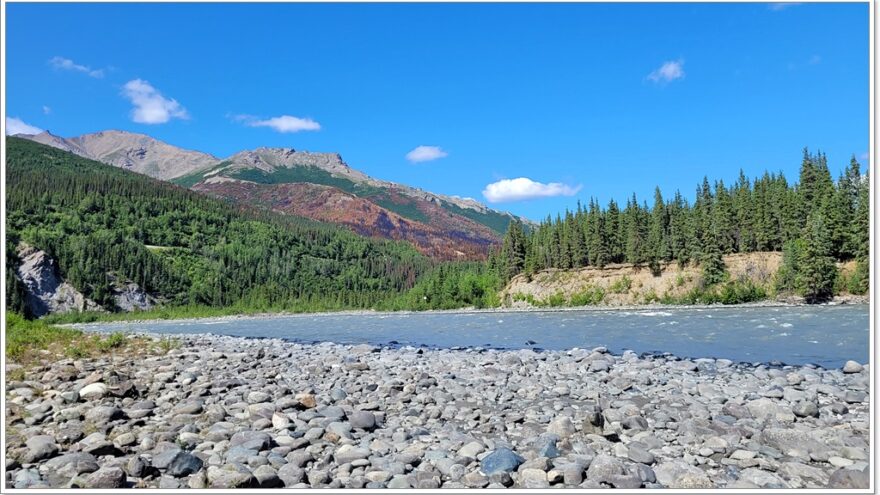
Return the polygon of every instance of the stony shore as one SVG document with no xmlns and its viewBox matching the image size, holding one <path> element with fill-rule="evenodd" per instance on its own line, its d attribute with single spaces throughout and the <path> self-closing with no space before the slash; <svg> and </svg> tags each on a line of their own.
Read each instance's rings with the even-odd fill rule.
<svg viewBox="0 0 880 495">
<path fill-rule="evenodd" d="M 610 355 L 605 349 L 559 351 L 389 348 L 329 344 L 303 345 L 277 340 L 191 335 L 180 337 L 180 346 L 163 354 L 59 361 L 29 372 L 23 381 L 7 382 L 6 423 L 6 486 L 15 488 L 118 487 L 198 488 L 275 487 L 400 488 L 639 488 L 868 488 L 869 479 L 869 368 L 850 361 L 843 369 L 829 370 L 808 366 L 768 367 L 734 363 L 721 359 L 680 360 L 671 356 Z"/>
</svg>

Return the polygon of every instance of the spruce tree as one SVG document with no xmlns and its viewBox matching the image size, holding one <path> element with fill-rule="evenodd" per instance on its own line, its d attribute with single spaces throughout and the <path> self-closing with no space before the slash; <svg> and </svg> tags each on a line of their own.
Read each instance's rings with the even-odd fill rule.
<svg viewBox="0 0 880 495">
<path fill-rule="evenodd" d="M 814 213 L 808 219 L 804 234 L 804 244 L 803 257 L 799 264 L 798 281 L 797 285 L 802 288 L 804 298 L 809 303 L 823 302 L 831 298 L 834 293 L 834 287 L 837 274 L 837 268 L 832 253 L 831 237 L 827 227 L 826 222 L 821 213 Z"/>
</svg>

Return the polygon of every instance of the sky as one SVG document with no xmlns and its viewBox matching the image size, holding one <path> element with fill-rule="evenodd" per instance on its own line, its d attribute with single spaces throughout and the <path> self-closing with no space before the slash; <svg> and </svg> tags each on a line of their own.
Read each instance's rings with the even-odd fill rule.
<svg viewBox="0 0 880 495">
<path fill-rule="evenodd" d="M 538 220 L 595 199 L 624 201 L 634 193 L 651 204 L 655 185 L 670 197 L 677 188 L 689 199 L 704 176 L 732 183 L 741 169 L 752 178 L 770 169 L 796 179 L 804 147 L 825 152 L 835 177 L 855 155 L 866 168 L 869 148 L 869 4 L 249 4 L 6 4 L 6 132 L 44 130 L 67 137 L 109 129 L 144 133 L 174 145 L 224 157 L 241 150 L 267 146 L 340 153 L 349 165 L 377 178 L 408 184 L 438 193 L 474 198 L 495 208 Z"/>
</svg>

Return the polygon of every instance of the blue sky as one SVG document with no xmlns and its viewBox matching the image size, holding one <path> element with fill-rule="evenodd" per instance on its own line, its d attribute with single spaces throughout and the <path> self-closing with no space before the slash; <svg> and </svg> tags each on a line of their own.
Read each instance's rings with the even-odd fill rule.
<svg viewBox="0 0 880 495">
<path fill-rule="evenodd" d="M 223 156 L 260 146 L 285 146 L 303 150 L 339 152 L 350 165 L 378 178 L 410 184 L 440 193 L 471 197 L 534 219 L 575 207 L 577 199 L 624 200 L 633 192 L 650 202 L 655 184 L 669 196 L 678 188 L 689 198 L 704 175 L 732 182 L 741 168 L 751 177 L 768 169 L 796 177 L 803 146 L 826 151 L 835 176 L 854 153 L 865 166 L 869 143 L 869 4 L 383 4 L 369 5 L 257 4 L 7 4 L 7 117 L 67 137 L 111 128 L 145 133 L 172 144 Z"/>
</svg>

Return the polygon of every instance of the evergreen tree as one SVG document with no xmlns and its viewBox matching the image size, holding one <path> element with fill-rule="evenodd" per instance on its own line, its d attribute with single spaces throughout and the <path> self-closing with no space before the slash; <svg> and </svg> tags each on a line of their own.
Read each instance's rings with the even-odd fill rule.
<svg viewBox="0 0 880 495">
<path fill-rule="evenodd" d="M 805 228 L 803 257 L 800 262 L 797 285 L 803 288 L 803 295 L 808 303 L 822 302 L 831 298 L 834 293 L 834 286 L 837 275 L 837 269 L 832 253 L 831 239 L 824 219 L 820 213 L 810 215 Z"/>
</svg>

